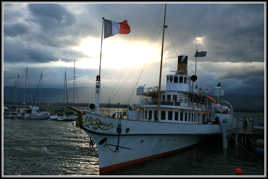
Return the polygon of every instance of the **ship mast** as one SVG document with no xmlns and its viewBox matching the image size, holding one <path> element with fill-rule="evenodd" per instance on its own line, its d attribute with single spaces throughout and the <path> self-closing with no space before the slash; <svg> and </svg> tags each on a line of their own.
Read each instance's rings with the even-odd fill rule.
<svg viewBox="0 0 268 179">
<path fill-rule="evenodd" d="M 167 25 L 165 24 L 166 22 L 166 5 L 165 3 L 164 10 L 164 19 L 163 24 L 162 39 L 162 43 L 161 54 L 160 69 L 159 78 L 158 93 L 158 114 L 157 116 L 161 115 L 160 114 L 160 96 L 161 86 L 162 70 L 163 53 L 164 47 L 164 42 L 165 28 L 167 28 Z"/>
</svg>

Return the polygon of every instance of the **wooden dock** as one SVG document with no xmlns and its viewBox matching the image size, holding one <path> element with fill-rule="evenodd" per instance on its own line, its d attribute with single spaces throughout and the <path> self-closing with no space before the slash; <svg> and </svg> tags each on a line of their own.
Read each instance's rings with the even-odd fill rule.
<svg viewBox="0 0 268 179">
<path fill-rule="evenodd" d="M 264 128 L 254 128 L 254 125 L 253 120 L 247 119 L 249 118 L 246 118 L 242 119 L 238 119 L 237 122 L 237 128 L 234 128 L 227 131 L 227 135 L 229 139 L 233 139 L 233 142 L 234 140 L 236 146 L 243 146 L 245 149 L 254 151 L 257 146 L 259 146 L 264 147 L 263 143 L 264 139 Z"/>
</svg>

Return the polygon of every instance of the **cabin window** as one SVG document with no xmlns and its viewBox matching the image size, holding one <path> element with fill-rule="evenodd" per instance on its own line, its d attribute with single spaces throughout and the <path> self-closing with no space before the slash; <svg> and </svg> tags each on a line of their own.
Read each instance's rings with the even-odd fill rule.
<svg viewBox="0 0 268 179">
<path fill-rule="evenodd" d="M 188 78 L 184 77 L 184 83 L 187 83 L 187 79 Z"/>
<path fill-rule="evenodd" d="M 203 123 L 207 124 L 205 123 L 207 123 L 206 119 L 206 115 L 204 113 L 202 116 Z"/>
<path fill-rule="evenodd" d="M 174 81 L 173 80 L 173 76 L 170 76 L 170 82 Z"/>
<path fill-rule="evenodd" d="M 170 101 L 171 101 L 171 95 L 167 95 L 167 100 Z"/>
<path fill-rule="evenodd" d="M 188 119 L 190 123 L 192 120 L 191 116 L 192 118 L 191 113 L 189 113 L 189 119 Z"/>
<path fill-rule="evenodd" d="M 149 120 L 153 119 L 152 118 L 152 111 L 149 111 Z"/>
<path fill-rule="evenodd" d="M 172 120 L 172 111 L 168 111 L 168 120 Z"/>
<path fill-rule="evenodd" d="M 162 95 L 162 100 L 165 101 L 165 95 Z"/>
<path fill-rule="evenodd" d="M 185 112 L 185 121 L 187 121 L 187 112 Z"/>
<path fill-rule="evenodd" d="M 183 121 L 183 112 L 181 110 L 180 115 L 180 121 Z"/>
<path fill-rule="evenodd" d="M 175 119 L 177 122 L 178 118 L 178 112 L 175 112 Z"/>
<path fill-rule="evenodd" d="M 165 111 L 161 111 L 161 120 L 165 120 L 166 115 L 165 117 L 166 114 Z"/>
<path fill-rule="evenodd" d="M 169 81 L 169 76 L 167 76 L 167 81 Z"/>
<path fill-rule="evenodd" d="M 181 75 L 179 78 L 179 83 L 183 83 L 183 77 Z"/>
<path fill-rule="evenodd" d="M 173 95 L 173 101 L 175 101 L 176 103 L 177 99 L 177 95 Z"/>
<path fill-rule="evenodd" d="M 154 120 L 158 120 L 158 111 L 156 111 L 158 110 L 154 111 Z"/>
<path fill-rule="evenodd" d="M 178 83 L 178 76 L 174 76 L 174 83 Z"/>
<path fill-rule="evenodd" d="M 145 110 L 145 119 L 149 118 L 148 117 L 147 114 L 148 116 L 148 112 L 149 111 Z"/>
</svg>

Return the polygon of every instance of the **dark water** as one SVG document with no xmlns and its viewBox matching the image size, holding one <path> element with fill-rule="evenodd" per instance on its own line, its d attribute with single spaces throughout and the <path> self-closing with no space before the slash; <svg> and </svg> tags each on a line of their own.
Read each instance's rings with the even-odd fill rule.
<svg viewBox="0 0 268 179">
<path fill-rule="evenodd" d="M 3 153 L 4 175 L 99 175 L 98 159 L 97 152 L 92 152 L 89 148 L 88 137 L 85 132 L 73 126 L 71 122 L 43 120 L 18 120 L 4 119 Z M 192 148 L 174 155 L 158 159 L 152 160 L 140 165 L 128 167 L 112 173 L 110 175 L 235 175 L 235 168 L 241 168 L 244 175 L 257 175 L 264 176 L 264 162 L 263 158 L 256 159 L 256 156 L 249 154 L 240 147 L 237 151 L 234 146 L 230 144 L 227 153 L 222 151 L 220 140 L 211 139 Z"/>
</svg>

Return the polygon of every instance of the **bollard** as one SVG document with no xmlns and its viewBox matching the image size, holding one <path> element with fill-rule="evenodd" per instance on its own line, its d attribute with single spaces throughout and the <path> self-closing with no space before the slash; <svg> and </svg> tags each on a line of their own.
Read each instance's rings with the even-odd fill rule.
<svg viewBox="0 0 268 179">
<path fill-rule="evenodd" d="M 236 175 L 241 175 L 242 173 L 242 169 L 240 168 L 236 168 Z"/>
</svg>

